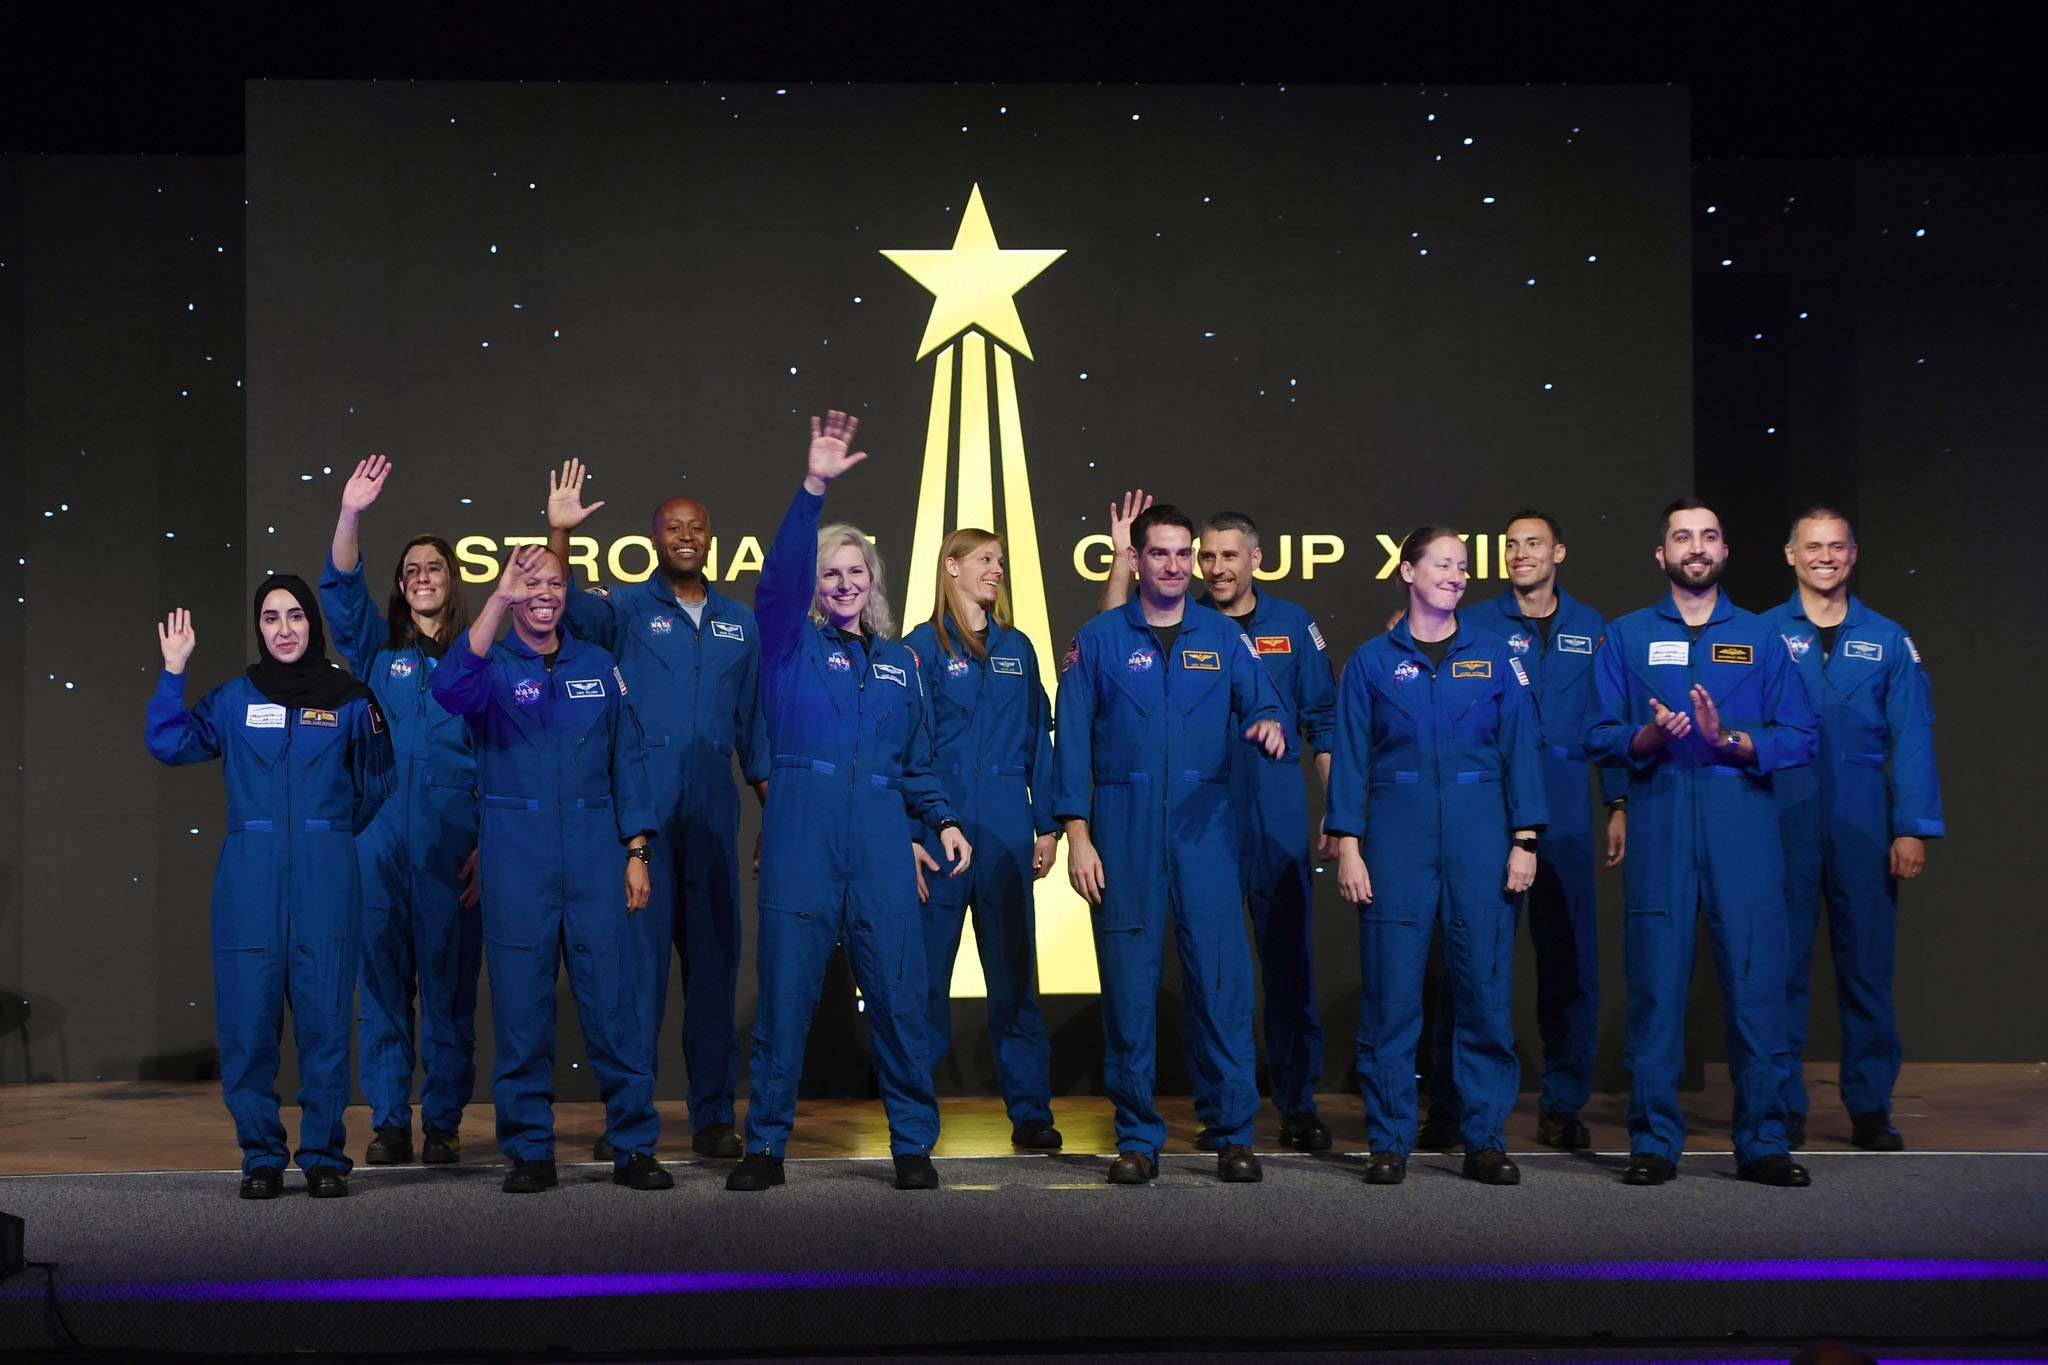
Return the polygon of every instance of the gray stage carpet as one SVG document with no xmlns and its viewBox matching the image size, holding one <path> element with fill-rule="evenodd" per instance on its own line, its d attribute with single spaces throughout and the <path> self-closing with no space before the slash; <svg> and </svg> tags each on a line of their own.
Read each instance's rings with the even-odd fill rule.
<svg viewBox="0 0 2048 1365">
<path fill-rule="evenodd" d="M 895 1192 L 887 1161 L 791 1161 L 788 1187 L 748 1196 L 723 1191 L 725 1165 L 676 1164 L 677 1190 L 645 1194 L 611 1186 L 608 1167 L 563 1166 L 563 1189 L 526 1198 L 500 1194 L 501 1165 L 356 1170 L 348 1200 L 311 1202 L 294 1172 L 281 1201 L 240 1202 L 231 1172 L 0 1178 L 0 1208 L 27 1218 L 29 1258 L 56 1262 L 57 1326 L 38 1270 L 0 1286 L 0 1351 L 75 1344 L 104 1351 L 390 1353 L 1016 1351 L 1416 1346 L 1543 1347 L 1846 1337 L 1900 1342 L 2048 1344 L 2048 1155 L 1810 1155 L 1816 1185 L 1801 1192 L 1740 1184 L 1728 1155 L 1688 1156 L 1676 1183 L 1646 1191 L 1618 1184 L 1619 1156 L 1528 1155 L 1520 1188 L 1481 1188 L 1457 1178 L 1457 1158 L 1417 1155 L 1404 1187 L 1364 1187 L 1361 1157 L 1268 1156 L 1263 1185 L 1220 1186 L 1208 1157 L 1170 1153 L 1155 1186 L 1105 1187 L 1099 1156 L 939 1159 L 945 1190 Z"/>
</svg>

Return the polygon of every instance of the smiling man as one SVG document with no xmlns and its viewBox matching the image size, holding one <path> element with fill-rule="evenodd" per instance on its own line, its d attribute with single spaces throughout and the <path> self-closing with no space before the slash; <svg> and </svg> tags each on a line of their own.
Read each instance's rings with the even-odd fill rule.
<svg viewBox="0 0 2048 1365">
<path fill-rule="evenodd" d="M 1545 796 L 1551 822 L 1538 835 L 1536 876 L 1527 894 L 1528 922 L 1536 960 L 1538 1025 L 1544 1052 L 1536 1138 L 1547 1145 L 1572 1151 L 1590 1146 L 1590 1135 L 1578 1113 L 1591 1095 L 1599 1011 L 1595 849 L 1585 734 L 1592 701 L 1592 662 L 1607 625 L 1599 613 L 1558 586 L 1558 575 L 1568 551 L 1554 516 L 1530 508 L 1513 514 L 1503 534 L 1511 589 L 1469 611 L 1470 624 L 1504 638 L 1530 679 L 1539 717 Z M 1457 1100 L 1451 1082 L 1451 1010 L 1440 1005 L 1435 1032 L 1429 1122 L 1421 1146 L 1448 1146 L 1457 1138 Z M 1607 807 L 1606 861 L 1609 868 L 1621 863 L 1625 844 L 1625 773 L 1613 764 L 1597 765 L 1602 803 Z"/>
<path fill-rule="evenodd" d="M 1630 1156 L 1623 1177 L 1627 1185 L 1659 1185 L 1675 1177 L 1687 1130 L 1678 1095 L 1697 922 L 1704 913 L 1726 1012 L 1728 1060 L 1735 1091 L 1732 1133 L 1739 1178 L 1772 1186 L 1806 1186 L 1811 1178 L 1788 1154 L 1782 1084 L 1787 1051 L 1784 1017 L 1786 935 L 1782 856 L 1772 775 L 1812 761 L 1819 721 L 1785 644 L 1768 622 L 1731 604 L 1718 587 L 1729 553 L 1716 512 L 1689 497 L 1666 507 L 1656 558 L 1671 584 L 1660 602 L 1612 622 L 1594 660 L 1595 707 L 1585 746 L 1589 754 L 1627 767 L 1630 846 L 1624 870 Z"/>
<path fill-rule="evenodd" d="M 637 922 L 652 944 L 650 991 L 656 1041 L 665 1012 L 671 942 L 680 962 L 684 998 L 683 1039 L 693 1150 L 701 1156 L 738 1158 L 742 1145 L 734 1123 L 740 1055 L 736 1010 L 742 937 L 737 840 L 739 800 L 732 778 L 733 760 L 764 803 L 771 758 L 759 696 L 760 644 L 754 613 L 709 585 L 705 570 L 711 543 L 711 512 L 694 498 L 664 500 L 653 512 L 651 531 L 659 572 L 613 591 L 570 592 L 566 607 L 568 630 L 616 657 L 645 728 L 659 836 L 652 844 L 650 905 Z M 585 467 L 573 458 L 549 479 L 550 548 L 567 563 L 569 533 L 604 503 L 581 504 Z M 608 1160 L 607 1140 L 599 1139 L 597 1157 Z"/>
<path fill-rule="evenodd" d="M 1787 990 L 1789 1048 L 1785 1085 L 1790 1146 L 1803 1146 L 1808 1106 L 1802 1055 L 1808 1034 L 1812 959 L 1820 903 L 1827 905 L 1842 1031 L 1839 1093 L 1851 1117 L 1853 1145 L 1875 1151 L 1901 1151 L 1904 1141 L 1888 1119 L 1902 1055 L 1892 995 L 1899 881 L 1919 876 L 1925 864 L 1925 840 L 1945 834 L 1932 734 L 1931 689 L 1915 644 L 1899 624 L 1867 608 L 1848 588 L 1858 549 L 1849 521 L 1830 507 L 1811 508 L 1796 520 L 1784 551 L 1798 584 L 1790 599 L 1765 617 L 1781 634 L 1822 715 L 1818 762 L 1786 773 L 1774 784 L 1786 861 L 1785 890 L 1790 933 Z"/>
<path fill-rule="evenodd" d="M 1309 822 L 1305 786 L 1298 768 L 1266 763 L 1247 745 L 1232 748 L 1232 803 L 1240 817 L 1239 871 L 1242 895 L 1250 908 L 1263 979 L 1265 1038 L 1281 1143 L 1306 1151 L 1329 1149 L 1330 1131 L 1318 1116 L 1314 1090 L 1323 1069 L 1323 1030 L 1314 992 L 1311 855 L 1315 832 Z M 1301 739 L 1314 751 L 1318 783 L 1327 792 L 1336 688 L 1323 637 L 1306 609 L 1258 589 L 1256 579 L 1263 562 L 1259 531 L 1250 516 L 1220 511 L 1203 522 L 1196 558 L 1207 592 L 1197 601 L 1222 613 L 1248 637 L 1286 705 Z M 1112 550 L 1128 558 L 1131 524 L 1150 503 L 1140 489 L 1110 508 Z M 1197 1071 L 1198 1143 L 1212 1146 L 1216 1077 Z M 1126 572 L 1111 572 L 1100 597 L 1101 611 L 1127 602 L 1134 579 Z"/>
<path fill-rule="evenodd" d="M 1233 749 L 1255 745 L 1268 760 L 1293 760 L 1286 707 L 1244 633 L 1224 614 L 1186 599 L 1195 568 L 1194 525 L 1186 515 L 1164 504 L 1145 511 L 1132 522 L 1131 566 L 1139 577 L 1137 598 L 1084 624 L 1058 691 L 1054 813 L 1069 832 L 1069 881 L 1091 904 L 1102 991 L 1106 1090 L 1114 1101 L 1118 1155 L 1107 1173 L 1111 1183 L 1141 1184 L 1155 1178 L 1166 1129 L 1153 1104 L 1157 1004 L 1166 933 L 1173 930 L 1181 955 L 1190 1069 L 1213 1112 L 1206 1115 L 1224 1181 L 1257 1181 L 1263 1173 L 1250 1145 L 1257 1110 L 1251 971 L 1240 911 L 1239 823 L 1232 799 Z"/>
</svg>

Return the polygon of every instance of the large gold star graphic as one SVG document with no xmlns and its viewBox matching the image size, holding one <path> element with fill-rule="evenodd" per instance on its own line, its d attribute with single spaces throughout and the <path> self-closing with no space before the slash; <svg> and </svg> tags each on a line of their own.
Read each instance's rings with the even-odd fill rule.
<svg viewBox="0 0 2048 1365">
<path fill-rule="evenodd" d="M 978 327 L 1029 360 L 1033 358 L 1013 296 L 1062 254 L 1065 250 L 1000 250 L 976 183 L 963 215 L 951 250 L 884 250 L 880 252 L 935 295 L 934 306 L 917 355 L 919 360 L 969 327 Z"/>
</svg>

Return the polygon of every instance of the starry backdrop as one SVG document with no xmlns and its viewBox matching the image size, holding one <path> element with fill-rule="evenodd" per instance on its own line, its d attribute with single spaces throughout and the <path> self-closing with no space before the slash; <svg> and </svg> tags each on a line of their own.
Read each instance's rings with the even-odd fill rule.
<svg viewBox="0 0 2048 1365">
<path fill-rule="evenodd" d="M 318 569 L 345 460 L 384 448 L 400 469 L 364 540 L 373 563 L 421 526 L 453 534 L 537 530 L 545 466 L 571 452 L 597 466 L 606 537 L 631 534 L 655 497 L 686 490 L 715 502 L 722 537 L 769 533 L 800 466 L 803 415 L 833 401 L 857 406 L 875 455 L 834 501 L 903 553 L 931 364 L 912 360 L 930 298 L 876 251 L 949 246 L 967 185 L 980 182 L 1002 245 L 1068 251 L 1018 301 L 1037 359 L 1018 368 L 1056 631 L 1079 619 L 1094 594 L 1064 554 L 1120 487 L 1137 480 L 1201 509 L 1229 499 L 1281 534 L 1342 533 L 1344 560 L 1271 587 L 1310 604 L 1342 654 L 1394 603 L 1370 536 L 1430 516 L 1483 525 L 1539 480 L 1572 533 L 1572 589 L 1613 613 L 1655 592 L 1643 523 L 1700 453 L 1699 488 L 1727 509 L 1736 600 L 1760 607 L 1790 589 L 1776 549 L 1791 511 L 1819 497 L 1844 505 L 1864 538 L 1858 591 L 1913 630 L 1934 671 L 1952 836 L 1906 899 L 1899 990 L 1911 1057 L 1987 1061 L 2040 1057 L 2048 1020 L 2027 1004 L 2043 939 L 2024 792 L 2048 753 L 2012 709 L 2013 684 L 2048 666 L 2040 640 L 1998 610 L 2026 585 L 2024 523 L 2044 498 L 2043 285 L 2032 229 L 2048 206 L 2048 166 L 2025 158 L 1684 163 L 1682 136 L 1657 165 L 1628 135 L 1683 106 L 1592 108 L 1658 91 L 1285 91 L 1298 120 L 1251 114 L 1282 91 L 1052 91 L 1108 110 L 1004 126 L 1001 158 L 970 141 L 1047 91 L 881 91 L 919 111 L 845 107 L 803 129 L 780 101 L 854 91 L 538 89 L 556 102 L 454 152 L 429 136 L 484 111 L 425 107 L 488 94 L 512 107 L 531 91 L 394 87 L 406 111 L 377 114 L 387 90 L 326 89 L 360 108 L 351 134 L 309 116 L 278 133 L 254 89 L 247 189 L 240 157 L 0 157 L 0 430 L 18 493 L 0 503 L 0 563 L 19 661 L 0 683 L 0 1079 L 109 1080 L 213 1074 L 205 909 L 222 815 L 217 772 L 160 769 L 140 751 L 141 710 L 157 668 L 147 620 L 180 603 L 199 614 L 194 692 L 246 663 L 249 573 Z M 571 135 L 652 94 L 784 124 L 735 139 L 722 173 L 678 116 L 640 121 L 635 152 Z M 1318 920 L 1330 1088 L 1345 1088 L 1357 969 L 1348 913 L 1325 887 Z M 1086 1087 L 1100 1036 L 1085 1010 L 1055 1020 L 1062 1087 Z M 961 1002 L 953 1090 L 987 1084 L 978 1002 Z M 1608 944 L 1602 1085 L 1618 1081 L 1618 952 Z M 536 149 L 549 150 L 583 195 L 544 210 Z M 1532 130 L 1556 124 L 1558 159 L 1604 135 L 1597 166 L 1534 159 Z M 1695 1016 L 1695 1057 L 1720 1055 L 1711 998 Z M 1481 186 L 1466 174 L 1497 136 L 1515 150 Z M 858 1084 L 857 1049 L 823 1058 L 830 1085 Z M 1588 269 L 1549 294 L 1539 253 Z M 1520 1034 L 1533 1040 L 1526 943 L 1517 984 Z M 985 106 L 941 137 L 944 101 Z M 1527 213 L 1504 230 L 1482 215 L 1519 199 Z M 1449 105 L 1477 112 L 1435 141 Z M 1814 1055 L 1833 1048 L 1833 1026 L 1816 1017 Z M 1599 270 L 1636 261 L 1623 286 Z"/>
<path fill-rule="evenodd" d="M 881 252 L 950 247 L 977 184 L 1000 246 L 1065 250 L 1016 299 L 1032 360 L 1018 359 L 1018 398 L 1056 646 L 1090 613 L 1098 585 L 1075 570 L 1074 551 L 1120 490 L 1138 484 L 1195 512 L 1234 506 L 1263 524 L 1275 591 L 1307 603 L 1341 659 L 1398 603 L 1380 543 L 1426 520 L 1497 531 L 1515 507 L 1541 501 L 1567 520 L 1582 584 L 1619 574 L 1629 546 L 1607 533 L 1610 516 L 1632 526 L 1689 484 L 1686 101 L 1673 89 L 897 88 L 259 83 L 249 87 L 249 571 L 319 563 L 342 478 L 372 449 L 397 463 L 364 541 L 376 568 L 420 527 L 490 539 L 540 532 L 547 470 L 571 454 L 589 463 L 607 508 L 585 527 L 607 550 L 665 496 L 688 492 L 713 508 L 722 585 L 751 600 L 746 537 L 765 545 L 800 474 L 806 417 L 830 404 L 860 413 L 871 461 L 834 489 L 832 511 L 877 534 L 901 604 L 910 543 L 934 361 L 916 359 L 933 296 Z M 1054 1022 L 1069 1084 L 1092 1084 L 1100 1050 L 1091 1000 L 1071 1000 Z M 1355 998 L 1355 952 L 1332 888 L 1324 945 L 1331 1010 Z M 980 1001 L 960 1002 L 960 1068 L 985 1051 Z M 1308 570 L 1303 536 L 1332 537 L 1343 557 Z"/>
</svg>

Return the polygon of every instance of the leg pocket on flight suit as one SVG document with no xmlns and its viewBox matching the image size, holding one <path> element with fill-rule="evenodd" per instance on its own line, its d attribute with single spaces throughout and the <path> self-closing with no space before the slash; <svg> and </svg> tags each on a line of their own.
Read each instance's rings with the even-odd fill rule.
<svg viewBox="0 0 2048 1365">
<path fill-rule="evenodd" d="M 1361 969 L 1363 989 L 1369 998 L 1386 1003 L 1406 1003 L 1420 1000 L 1426 940 L 1420 920 L 1412 916 L 1367 910 L 1360 915 Z"/>
<path fill-rule="evenodd" d="M 348 998 L 355 983 L 355 974 L 347 969 L 354 960 L 351 943 L 346 940 L 324 940 L 315 944 L 299 943 L 293 950 L 300 959 L 299 964 L 314 993 L 308 1007 L 323 1017 L 331 1019 L 347 1013 L 351 1002 Z"/>
</svg>

